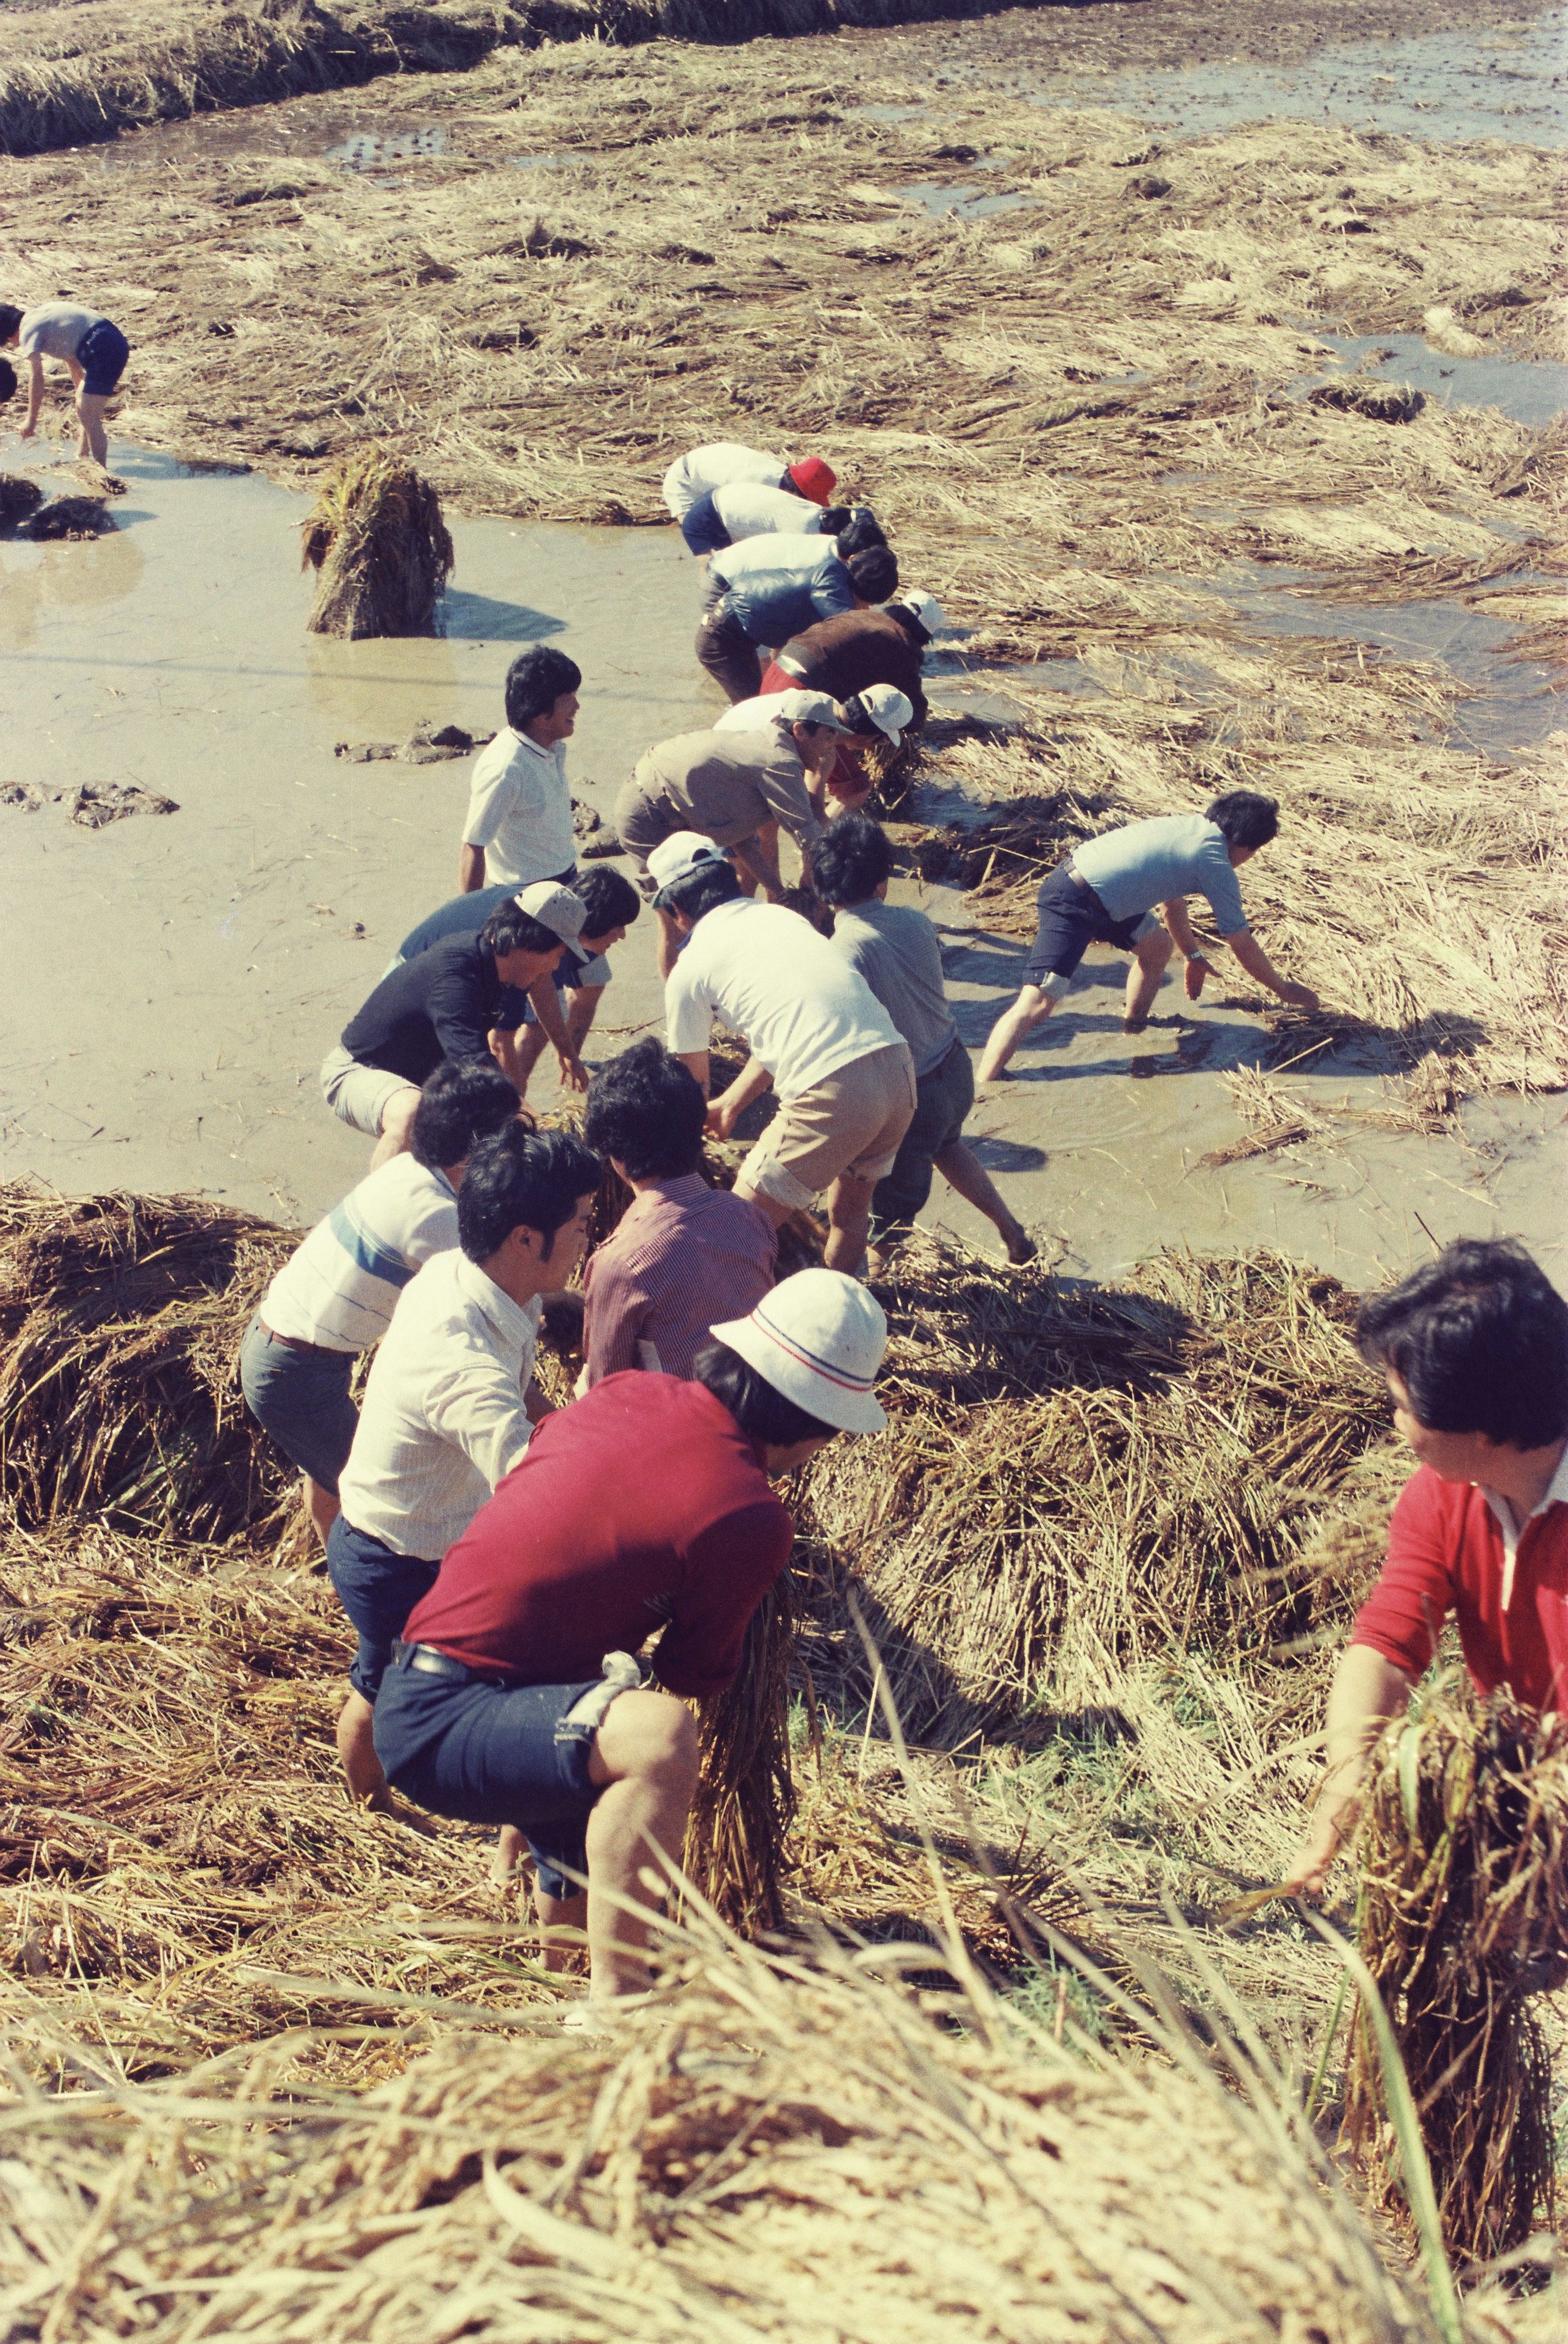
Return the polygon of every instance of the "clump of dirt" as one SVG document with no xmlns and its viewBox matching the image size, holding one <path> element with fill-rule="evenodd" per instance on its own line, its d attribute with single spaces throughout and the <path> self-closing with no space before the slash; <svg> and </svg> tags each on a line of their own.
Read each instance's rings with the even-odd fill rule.
<svg viewBox="0 0 1568 2344">
<path fill-rule="evenodd" d="M 139 814 L 167 815 L 179 811 L 178 802 L 135 784 L 87 783 L 56 794 L 69 821 L 80 827 L 96 830 L 120 820 Z"/>
<path fill-rule="evenodd" d="M 26 524 L 25 533 L 35 541 L 86 541 L 114 530 L 116 522 L 100 497 L 68 496 L 54 499 L 38 506 Z"/>
<path fill-rule="evenodd" d="M 44 500 L 45 493 L 36 482 L 22 475 L 0 473 L 0 530 L 14 530 L 35 512 Z"/>
<path fill-rule="evenodd" d="M 1407 424 L 1423 410 L 1427 403 L 1424 392 L 1410 387 L 1346 380 L 1317 386 L 1309 395 L 1309 403 L 1317 408 L 1355 413 L 1370 420 L 1391 424 Z"/>
</svg>

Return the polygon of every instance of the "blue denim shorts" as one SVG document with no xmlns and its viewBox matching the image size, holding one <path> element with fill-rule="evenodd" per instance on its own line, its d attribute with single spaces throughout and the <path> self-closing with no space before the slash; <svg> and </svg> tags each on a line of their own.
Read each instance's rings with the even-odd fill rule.
<svg viewBox="0 0 1568 2344">
<path fill-rule="evenodd" d="M 728 530 L 717 513 L 711 492 L 703 496 L 680 521 L 682 534 L 688 550 L 695 556 L 703 556 L 728 547 L 732 541 Z"/>
<path fill-rule="evenodd" d="M 83 337 L 76 349 L 76 362 L 85 369 L 81 389 L 91 395 L 106 398 L 116 391 L 129 355 L 129 345 L 121 330 L 108 319 L 99 319 Z"/>
<path fill-rule="evenodd" d="M 252 1318 L 242 1343 L 238 1364 L 243 1394 L 252 1413 L 298 1470 L 336 1496 L 339 1473 L 348 1459 L 359 1420 L 349 1392 L 355 1355 L 318 1349 L 300 1349 L 272 1336 L 258 1314 Z"/>
<path fill-rule="evenodd" d="M 527 1839 L 543 1894 L 559 1899 L 578 1894 L 586 1868 L 586 1820 L 602 1792 L 588 1776 L 594 1728 L 569 1721 L 569 1713 L 600 1680 L 561 1685 L 501 1687 L 470 1676 L 466 1682 L 430 1675 L 396 1663 L 388 1670 L 375 1706 L 375 1745 L 387 1777 L 396 1789 L 430 1812 L 477 1824 L 517 1826 Z"/>
<path fill-rule="evenodd" d="M 350 1684 L 365 1700 L 374 1702 L 391 1660 L 392 1645 L 400 1638 L 410 1612 L 435 1582 L 440 1561 L 400 1555 L 369 1534 L 357 1530 L 340 1513 L 332 1525 L 328 1542 L 328 1567 L 335 1591 L 359 1636 L 359 1647 L 349 1672 Z"/>
</svg>

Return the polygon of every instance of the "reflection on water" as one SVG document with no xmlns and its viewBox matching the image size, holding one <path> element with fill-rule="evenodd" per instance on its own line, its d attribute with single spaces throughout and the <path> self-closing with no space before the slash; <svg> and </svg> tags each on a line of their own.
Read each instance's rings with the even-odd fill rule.
<svg viewBox="0 0 1568 2344">
<path fill-rule="evenodd" d="M 448 129 L 441 126 L 427 126 L 410 131 L 377 133 L 359 132 L 325 149 L 325 158 L 357 172 L 377 170 L 389 163 L 412 157 L 444 154 L 448 142 Z"/>
<path fill-rule="evenodd" d="M 1531 428 L 1544 428 L 1568 408 L 1568 365 L 1512 357 L 1502 350 L 1483 356 L 1451 357 L 1432 349 L 1421 336 L 1407 334 L 1349 337 L 1315 328 L 1310 328 L 1345 361 L 1344 368 L 1305 375 L 1287 387 L 1291 395 L 1300 397 L 1321 383 L 1344 379 L 1347 371 L 1353 370 L 1358 379 L 1393 382 L 1421 389 L 1430 398 L 1458 406 L 1492 406 Z"/>
<path fill-rule="evenodd" d="M 50 612 L 86 609 L 122 601 L 136 593 L 144 568 L 143 550 L 128 529 L 119 529 L 105 536 L 78 542 L 6 543 L 0 556 L 0 647 L 13 652 L 25 649 L 35 641 L 41 618 Z"/>
</svg>

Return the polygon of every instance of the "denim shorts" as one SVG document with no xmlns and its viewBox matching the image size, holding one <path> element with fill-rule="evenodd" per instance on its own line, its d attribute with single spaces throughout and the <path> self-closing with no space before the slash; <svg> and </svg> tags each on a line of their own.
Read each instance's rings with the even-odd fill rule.
<svg viewBox="0 0 1568 2344">
<path fill-rule="evenodd" d="M 359 1637 L 358 1650 L 349 1672 L 350 1684 L 366 1701 L 375 1702 L 395 1643 L 400 1638 L 410 1612 L 436 1581 L 440 1561 L 400 1555 L 369 1534 L 359 1531 L 340 1513 L 332 1525 L 328 1542 L 328 1565 L 333 1586 Z"/>
<path fill-rule="evenodd" d="M 1159 922 L 1148 912 L 1120 922 L 1112 920 L 1097 894 L 1073 878 L 1068 862 L 1062 863 L 1042 883 L 1037 897 L 1037 934 L 1026 965 L 1027 981 L 1044 991 L 1058 990 L 1074 975 L 1090 943 L 1106 943 L 1129 953 Z"/>
<path fill-rule="evenodd" d="M 253 1317 L 240 1348 L 239 1367 L 242 1392 L 252 1413 L 296 1468 L 334 1495 L 357 1429 L 358 1415 L 349 1393 L 355 1353 L 295 1348 L 272 1335 L 258 1314 Z"/>
<path fill-rule="evenodd" d="M 914 1223 L 930 1197 L 936 1161 L 961 1140 L 965 1122 L 975 1102 L 974 1067 L 962 1041 L 955 1041 L 939 1065 L 916 1081 L 916 1106 L 890 1172 L 877 1185 L 872 1198 L 868 1235 L 872 1243 L 879 1245 L 891 1230 L 906 1228 Z"/>
<path fill-rule="evenodd" d="M 77 347 L 76 360 L 85 371 L 81 389 L 90 395 L 107 398 L 116 389 L 129 356 L 129 345 L 120 329 L 107 319 L 99 319 L 83 337 Z"/>
<path fill-rule="evenodd" d="M 680 522 L 681 532 L 687 548 L 693 555 L 701 557 L 728 547 L 732 541 L 728 530 L 717 513 L 711 492 L 703 497 L 692 507 Z"/>
<path fill-rule="evenodd" d="M 429 1812 L 480 1824 L 516 1826 L 527 1839 L 544 1895 L 567 1899 L 578 1894 L 586 1870 L 586 1820 L 602 1792 L 588 1776 L 594 1729 L 569 1723 L 569 1713 L 599 1680 L 566 1684 L 504 1688 L 474 1677 L 450 1680 L 395 1664 L 388 1669 L 375 1706 L 375 1747 L 390 1784 Z"/>
</svg>

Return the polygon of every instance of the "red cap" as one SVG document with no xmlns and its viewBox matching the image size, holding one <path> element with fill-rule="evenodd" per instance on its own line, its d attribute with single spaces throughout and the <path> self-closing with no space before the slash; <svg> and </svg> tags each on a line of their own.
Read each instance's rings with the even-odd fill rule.
<svg viewBox="0 0 1568 2344">
<path fill-rule="evenodd" d="M 805 498 L 822 507 L 826 507 L 836 482 L 836 476 L 829 467 L 819 459 L 811 458 L 788 467 L 788 477 Z"/>
</svg>

